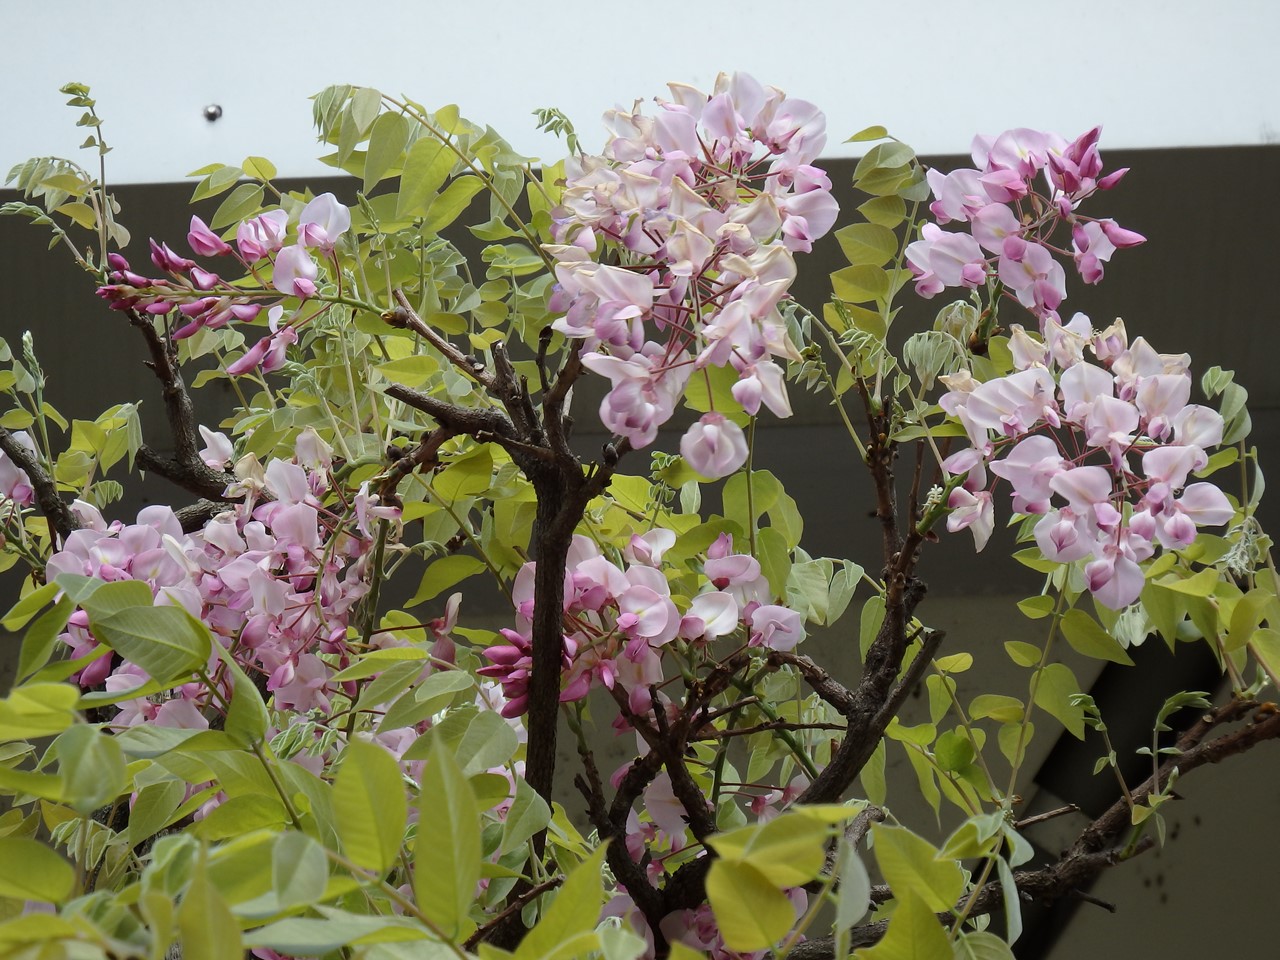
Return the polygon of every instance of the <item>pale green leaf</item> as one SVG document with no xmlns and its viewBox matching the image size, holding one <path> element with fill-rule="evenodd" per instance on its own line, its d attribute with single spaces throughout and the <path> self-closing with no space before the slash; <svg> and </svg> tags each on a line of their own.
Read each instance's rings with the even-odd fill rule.
<svg viewBox="0 0 1280 960">
<path fill-rule="evenodd" d="M 28 900 L 59 903 L 71 895 L 76 882 L 74 869 L 65 859 L 45 845 L 27 837 L 7 836 L 0 839 L 0 895 L 20 901 Z"/>
<path fill-rule="evenodd" d="M 707 874 L 706 887 L 707 896 L 726 946 L 735 951 L 743 952 L 769 949 L 786 935 L 796 921 L 795 910 L 786 894 L 750 864 L 716 859 Z"/>
<path fill-rule="evenodd" d="M 433 744 L 422 778 L 420 807 L 414 851 L 414 890 L 418 908 L 448 936 L 457 936 L 469 925 L 468 916 L 480 875 L 481 848 L 479 815 L 473 793 L 453 754 L 441 744 Z"/>
<path fill-rule="evenodd" d="M 520 943 L 515 955 L 518 960 L 536 960 L 556 954 L 561 945 L 579 936 L 594 931 L 604 896 L 602 872 L 605 848 L 601 845 L 571 871 L 544 915 Z"/>
<path fill-rule="evenodd" d="M 953 860 L 939 858 L 937 849 L 926 840 L 903 827 L 876 824 L 872 827 L 876 860 L 886 881 L 900 899 L 908 892 L 915 894 L 933 911 L 951 910 L 964 891 L 964 876 L 959 864 Z"/>
<path fill-rule="evenodd" d="M 361 866 L 381 874 L 386 872 L 395 862 L 404 834 L 407 817 L 405 790 L 397 761 L 383 748 L 362 740 L 351 740 L 344 752 L 342 764 L 334 781 L 333 799 L 337 828 L 346 856 Z"/>
<path fill-rule="evenodd" d="M 1134 662 L 1118 641 L 1083 610 L 1073 609 L 1066 612 L 1061 619 L 1061 630 L 1073 649 L 1085 656 L 1131 666 Z"/>
</svg>

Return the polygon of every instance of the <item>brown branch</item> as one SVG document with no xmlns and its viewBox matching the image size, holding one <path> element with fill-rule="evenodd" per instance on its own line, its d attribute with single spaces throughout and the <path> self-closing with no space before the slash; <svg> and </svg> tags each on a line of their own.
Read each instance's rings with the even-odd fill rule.
<svg viewBox="0 0 1280 960">
<path fill-rule="evenodd" d="M 411 305 L 402 290 L 396 288 L 392 293 L 399 306 L 382 314 L 383 321 L 394 328 L 410 330 L 426 340 L 457 369 L 491 392 L 495 384 L 494 375 L 478 360 L 465 354 L 424 322 Z"/>
<path fill-rule="evenodd" d="M 493 916 L 477 929 L 464 941 L 463 946 L 466 950 L 473 950 L 493 930 L 500 926 L 512 916 L 522 910 L 524 906 L 543 894 L 560 886 L 565 880 L 565 876 L 555 876 L 532 887 L 514 899 L 501 911 Z"/>
<path fill-rule="evenodd" d="M 760 723 L 752 726 L 726 730 L 716 730 L 702 733 L 690 739 L 697 741 L 727 739 L 740 736 L 747 736 L 762 732 L 777 730 L 797 731 L 816 730 L 845 731 L 847 726 L 835 723 L 797 722 L 783 721 L 779 720 Z"/>
<path fill-rule="evenodd" d="M 1105 870 L 1151 849 L 1156 843 L 1150 835 L 1120 846 L 1120 841 L 1133 830 L 1129 802 L 1122 797 L 1081 832 L 1072 846 L 1057 862 L 1038 869 L 1015 872 L 1013 880 L 1021 898 L 1049 902 L 1069 895 L 1096 902 L 1084 890 Z M 1177 746 L 1181 753 L 1166 760 L 1159 771 L 1130 792 L 1135 803 L 1145 803 L 1157 790 L 1157 784 L 1166 784 L 1176 767 L 1180 774 L 1244 753 L 1261 743 L 1280 738 L 1280 711 L 1273 705 L 1235 699 L 1208 714 L 1179 738 Z M 1003 889 L 997 880 L 983 885 L 969 907 L 967 917 L 990 914 L 1004 905 Z M 791 957 L 801 960 L 831 960 L 834 945 L 829 937 L 806 941 L 792 950 Z M 853 930 L 853 947 L 868 946 L 883 938 L 888 922 L 883 921 L 861 925 Z M 1253 709 L 1257 710 L 1250 723 L 1209 741 L 1203 740 L 1215 727 L 1237 720 Z M 872 899 L 882 903 L 893 895 L 887 888 L 875 888 Z M 940 923 L 952 924 L 957 913 L 939 914 Z M 956 911 L 964 910 L 964 901 L 956 905 Z"/>
<path fill-rule="evenodd" d="M 17 440 L 7 429 L 0 427 L 0 450 L 18 467 L 26 473 L 33 489 L 38 507 L 49 523 L 59 542 L 64 543 L 71 532 L 79 528 L 80 524 L 67 503 L 58 492 L 56 482 L 44 469 L 31 451 Z"/>
<path fill-rule="evenodd" d="M 130 323 L 141 335 L 147 348 L 149 357 L 145 364 L 155 375 L 161 386 L 162 399 L 173 445 L 174 457 L 165 457 L 146 444 L 137 451 L 136 462 L 143 469 L 157 474 L 189 492 L 210 500 L 227 500 L 225 489 L 237 480 L 234 474 L 210 468 L 198 455 L 202 443 L 192 402 L 183 380 L 172 340 L 157 331 L 154 319 L 135 310 L 127 310 L 126 315 Z"/>
<path fill-rule="evenodd" d="M 770 650 L 768 654 L 768 661 L 774 666 L 787 665 L 794 667 L 801 675 L 816 694 L 826 703 L 843 716 L 847 716 L 854 707 L 855 701 L 853 692 L 843 684 L 836 680 L 823 668 L 807 656 L 786 652 Z"/>
<path fill-rule="evenodd" d="M 231 505 L 224 501 L 215 501 L 207 499 L 202 499 L 194 503 L 176 510 L 175 514 L 184 533 L 190 533 L 200 530 L 219 514 L 230 509 Z"/>
<path fill-rule="evenodd" d="M 444 401 L 400 384 L 391 384 L 384 389 L 386 395 L 431 416 L 443 427 L 457 434 L 465 434 L 473 437 L 480 432 L 502 437 L 514 437 L 514 428 L 504 414 L 497 410 L 488 408 L 476 409 L 464 407 Z"/>
<path fill-rule="evenodd" d="M 394 495 L 399 484 L 404 478 L 417 470 L 432 470 L 439 464 L 438 454 L 441 446 L 457 434 L 446 427 L 439 427 L 428 434 L 408 452 L 393 461 L 379 485 L 379 496 L 383 498 Z"/>
<path fill-rule="evenodd" d="M 617 880 L 625 887 L 657 937 L 661 937 L 659 924 L 665 913 L 661 896 L 649 881 L 641 865 L 631 857 L 626 844 L 626 815 L 615 821 L 606 807 L 603 785 L 593 757 L 589 750 L 584 750 L 580 744 L 579 754 L 582 761 L 585 775 L 576 776 L 574 782 L 587 801 L 588 815 L 602 840 L 610 841 L 605 856 Z"/>
</svg>

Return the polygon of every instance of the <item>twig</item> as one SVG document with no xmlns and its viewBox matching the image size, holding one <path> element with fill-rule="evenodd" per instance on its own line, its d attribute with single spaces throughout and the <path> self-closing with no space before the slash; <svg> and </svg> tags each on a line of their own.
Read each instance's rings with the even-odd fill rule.
<svg viewBox="0 0 1280 960">
<path fill-rule="evenodd" d="M 486 935 L 539 896 L 561 885 L 565 878 L 558 875 L 532 887 L 513 900 L 501 911 L 493 916 L 471 934 L 463 943 L 463 949 L 470 951 L 483 941 Z"/>
</svg>

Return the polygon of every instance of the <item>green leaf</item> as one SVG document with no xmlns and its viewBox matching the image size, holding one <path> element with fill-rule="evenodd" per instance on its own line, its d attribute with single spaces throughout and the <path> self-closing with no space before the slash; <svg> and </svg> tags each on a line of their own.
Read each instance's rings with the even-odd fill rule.
<svg viewBox="0 0 1280 960">
<path fill-rule="evenodd" d="M 946 731 L 939 736 L 934 746 L 935 759 L 940 769 L 946 772 L 961 772 L 973 762 L 975 755 L 974 747 L 967 735 L 956 731 Z"/>
<path fill-rule="evenodd" d="M 276 838 L 272 852 L 272 888 L 280 908 L 285 909 L 297 905 L 310 905 L 322 899 L 328 880 L 328 864 L 323 848 L 312 838 L 296 831 L 285 831 Z M 367 810 L 364 819 L 377 819 L 383 812 Z"/>
<path fill-rule="evenodd" d="M 29 900 L 58 903 L 71 896 L 76 882 L 75 872 L 70 863 L 45 845 L 26 837 L 7 836 L 0 839 L 0 895 L 20 901 Z"/>
<path fill-rule="evenodd" d="M 712 864 L 706 879 L 706 893 L 725 943 L 731 950 L 743 952 L 769 949 L 786 935 L 796 921 L 795 911 L 788 897 L 751 864 L 716 859 Z"/>
<path fill-rule="evenodd" d="M 431 204 L 423 228 L 424 233 L 437 233 L 444 230 L 464 212 L 474 197 L 485 188 L 485 182 L 478 177 L 467 175 L 456 178 Z"/>
<path fill-rule="evenodd" d="M 61 733 L 75 721 L 74 711 L 80 699 L 79 689 L 69 684 L 53 683 L 27 683 L 12 690 L 8 696 L 0 700 L 0 742 L 37 738 Z"/>
<path fill-rule="evenodd" d="M 1056 602 L 1052 596 L 1040 595 L 1020 600 L 1017 605 L 1020 611 L 1027 617 L 1033 620 L 1040 619 L 1052 613 Z"/>
<path fill-rule="evenodd" d="M 1246 593 L 1236 604 L 1231 614 L 1228 633 L 1223 639 L 1223 648 L 1229 653 L 1242 648 L 1248 643 L 1254 632 L 1265 617 L 1267 606 L 1275 600 L 1275 595 L 1271 591 L 1259 586 Z"/>
<path fill-rule="evenodd" d="M 63 631 L 74 609 L 74 605 L 69 598 L 64 596 L 55 607 L 41 615 L 26 632 L 22 642 L 17 671 L 17 678 L 24 679 L 29 677 L 48 663 L 54 651 L 57 638 Z"/>
<path fill-rule="evenodd" d="M 1021 641 L 1006 641 L 1004 647 L 1007 654 L 1014 663 L 1022 667 L 1034 667 L 1039 664 L 1043 656 L 1042 650 L 1035 645 Z"/>
<path fill-rule="evenodd" d="M 192 878 L 178 911 L 178 923 L 183 960 L 242 960 L 244 955 L 240 927 L 223 896 L 210 880 L 204 857 L 202 855 L 192 871 Z"/>
<path fill-rule="evenodd" d="M 516 795 L 503 825 L 502 837 L 498 853 L 502 856 L 521 846 L 530 838 L 547 827 L 551 820 L 551 811 L 548 805 L 525 780 L 519 778 L 516 782 Z"/>
<path fill-rule="evenodd" d="M 364 679 L 395 666 L 404 666 L 406 661 L 413 661 L 424 667 L 429 654 L 426 650 L 414 647 L 390 647 L 370 650 L 361 655 L 348 666 L 331 677 L 331 682 L 343 682 L 349 680 Z"/>
<path fill-rule="evenodd" d="M 414 216 L 425 215 L 437 192 L 444 183 L 456 161 L 455 155 L 441 142 L 430 137 L 423 137 L 416 141 L 410 149 L 406 158 L 401 176 L 399 195 L 396 210 L 397 219 Z"/>
<path fill-rule="evenodd" d="M 1159 586 L 1185 595 L 1197 597 L 1208 597 L 1213 595 L 1219 581 L 1219 572 L 1214 568 L 1207 568 L 1189 577 L 1173 574 L 1154 582 Z"/>
<path fill-rule="evenodd" d="M 47 583 L 28 594 L 12 606 L 0 620 L 0 626 L 9 631 L 16 631 L 25 625 L 28 621 L 54 599 L 60 589 L 57 583 Z"/>
<path fill-rule="evenodd" d="M 481 445 L 464 457 L 452 461 L 448 466 L 433 477 L 431 482 L 432 490 L 439 496 L 449 501 L 453 501 L 466 496 L 484 493 L 489 489 L 493 481 L 493 464 L 492 453 L 487 445 Z"/>
<path fill-rule="evenodd" d="M 535 960 L 557 954 L 559 947 L 576 937 L 594 930 L 598 919 L 604 894 L 602 874 L 605 848 L 602 844 L 572 870 L 547 911 L 521 942 L 515 954 L 516 960 Z"/>
<path fill-rule="evenodd" d="M 845 143 L 862 142 L 885 139 L 888 135 L 886 128 L 880 125 L 872 125 L 861 130 L 849 137 Z"/>
<path fill-rule="evenodd" d="M 225 733 L 246 745 L 260 743 L 265 736 L 270 719 L 268 709 L 258 688 L 220 643 L 214 643 L 213 649 L 223 664 L 224 677 L 231 677 L 231 696 L 224 727 Z"/>
<path fill-rule="evenodd" d="M 1061 619 L 1061 630 L 1073 649 L 1085 656 L 1131 666 L 1134 662 L 1119 642 L 1083 610 L 1073 609 L 1066 612 Z"/>
<path fill-rule="evenodd" d="M 867 870 L 855 846 L 842 842 L 839 860 L 839 886 L 837 891 L 835 929 L 848 929 L 862 919 L 870 907 L 871 881 Z"/>
<path fill-rule="evenodd" d="M 95 230 L 97 226 L 97 216 L 92 207 L 82 202 L 75 201 L 59 205 L 54 212 L 64 214 L 78 225 L 89 230 Z"/>
<path fill-rule="evenodd" d="M 846 267 L 831 274 L 831 280 L 835 298 L 855 304 L 883 300 L 889 292 L 889 275 L 878 266 L 864 264 Z"/>
<path fill-rule="evenodd" d="M 873 947 L 857 954 L 863 960 L 953 960 L 954 954 L 946 932 L 929 906 L 920 897 L 909 894 L 898 897 L 899 904 L 889 919 L 888 929 L 882 940 Z"/>
<path fill-rule="evenodd" d="M 476 557 L 465 554 L 455 554 L 442 557 L 432 562 L 427 568 L 414 596 L 403 605 L 409 609 L 435 597 L 445 590 L 486 569 L 485 564 Z"/>
<path fill-rule="evenodd" d="M 209 222 L 210 229 L 218 230 L 254 215 L 261 209 L 264 196 L 264 187 L 257 183 L 245 183 L 238 186 L 223 201 Z"/>
<path fill-rule="evenodd" d="M 874 838 L 874 851 L 882 874 L 899 899 L 909 892 L 919 896 L 932 911 L 951 910 L 964 891 L 964 875 L 958 862 L 948 859 L 939 859 L 938 850 L 925 839 L 914 834 L 905 828 L 876 824 L 872 827 Z"/>
<path fill-rule="evenodd" d="M 368 132 L 379 112 L 381 105 L 381 94 L 377 89 L 369 87 L 360 87 L 353 93 L 350 104 L 351 116 L 358 134 L 362 136 Z"/>
<path fill-rule="evenodd" d="M 84 587 L 88 591 L 72 598 L 95 620 L 101 619 L 123 610 L 136 607 L 150 607 L 154 604 L 151 590 L 145 582 L 136 580 L 124 580 L 108 583 L 91 579 Z"/>
<path fill-rule="evenodd" d="M 126 781 L 126 765 L 122 749 L 115 739 L 86 724 L 77 724 L 66 731 L 56 740 L 60 774 L 64 783 L 63 794 L 64 800 L 81 815 L 87 815 L 113 800 L 124 790 Z"/>
<path fill-rule="evenodd" d="M 154 836 L 170 823 L 178 807 L 185 800 L 186 784 L 176 778 L 147 784 L 139 790 L 129 814 L 128 835 L 129 846 L 135 847 Z"/>
<path fill-rule="evenodd" d="M 868 599 L 863 607 L 860 618 L 860 648 L 861 656 L 865 659 L 866 654 L 879 631 L 885 617 L 885 603 L 883 597 L 878 594 Z"/>
<path fill-rule="evenodd" d="M 895 196 L 875 197 L 863 203 L 857 209 L 869 222 L 893 229 L 906 217 L 906 205 L 902 198 Z"/>
<path fill-rule="evenodd" d="M 453 754 L 441 744 L 433 744 L 422 779 L 419 817 L 414 848 L 414 889 L 417 905 L 427 917 L 449 936 L 456 937 L 469 925 L 468 916 L 480 875 L 481 845 L 479 816 L 473 793 Z"/>
<path fill-rule="evenodd" d="M 366 944 L 403 942 L 411 947 L 410 952 L 390 955 L 405 960 L 451 960 L 457 956 L 442 944 L 423 942 L 427 932 L 410 919 L 391 916 L 361 915 L 322 906 L 317 908 L 325 917 L 293 917 L 278 921 L 248 932 L 244 938 L 244 947 L 266 947 L 291 956 L 327 956 L 342 947 L 358 942 Z M 386 956 L 374 948 L 351 952 L 369 959 Z"/>
<path fill-rule="evenodd" d="M 486 710 L 474 714 L 460 738 L 449 744 L 457 756 L 466 758 L 462 765 L 463 775 L 470 777 L 489 769 L 507 763 L 518 749 L 519 742 L 515 730 L 496 712 Z"/>
<path fill-rule="evenodd" d="M 972 719 L 992 718 L 1002 723 L 1021 722 L 1025 709 L 1023 702 L 1015 698 L 1003 695 L 983 694 L 974 698 L 970 705 L 969 712 Z"/>
<path fill-rule="evenodd" d="M 1060 721 L 1069 732 L 1078 739 L 1084 739 L 1083 709 L 1070 701 L 1072 697 L 1081 692 L 1074 674 L 1065 664 L 1051 663 L 1039 672 L 1039 683 L 1033 678 L 1032 683 L 1035 689 L 1034 698 L 1036 705 Z"/>
<path fill-rule="evenodd" d="M 405 149 L 410 131 L 409 121 L 399 113 L 382 113 L 374 121 L 371 129 L 363 176 L 363 190 L 367 193 L 394 167 Z"/>
<path fill-rule="evenodd" d="M 469 674 L 462 670 L 436 672 L 415 687 L 405 692 L 387 711 L 380 724 L 380 729 L 388 731 L 414 725 L 431 717 L 452 703 L 457 693 L 474 688 L 474 682 Z"/>
<path fill-rule="evenodd" d="M 96 637 L 127 660 L 138 665 L 160 684 L 188 676 L 206 665 L 211 649 L 211 639 L 207 628 L 179 607 L 160 607 L 133 607 L 117 611 L 101 619 L 91 619 L 91 627 Z"/>
<path fill-rule="evenodd" d="M 846 258 L 853 266 L 866 265 L 876 267 L 880 267 L 896 256 L 898 249 L 898 239 L 892 230 L 885 226 L 873 223 L 854 223 L 837 230 L 835 235 Z"/>
<path fill-rule="evenodd" d="M 252 178 L 263 181 L 269 181 L 275 178 L 278 171 L 274 164 L 266 158 L 254 156 L 250 156 L 243 161 L 241 166 L 244 173 Z"/>
<path fill-rule="evenodd" d="M 334 782 L 333 799 L 337 828 L 346 856 L 361 866 L 382 874 L 394 864 L 403 839 L 407 818 L 405 789 L 397 761 L 384 749 L 362 740 L 351 740 L 343 754 L 343 761 Z"/>
<path fill-rule="evenodd" d="M 976 931 L 962 934 L 955 943 L 955 960 L 1015 960 L 1015 956 L 1008 945 L 997 936 L 987 931 Z"/>
<path fill-rule="evenodd" d="M 711 837 L 707 841 L 725 861 L 748 864 L 756 869 L 772 884 L 779 888 L 799 886 L 814 879 L 822 868 L 826 855 L 825 845 L 831 831 L 824 823 L 794 812 L 786 812 L 761 824 L 754 824 Z"/>
</svg>

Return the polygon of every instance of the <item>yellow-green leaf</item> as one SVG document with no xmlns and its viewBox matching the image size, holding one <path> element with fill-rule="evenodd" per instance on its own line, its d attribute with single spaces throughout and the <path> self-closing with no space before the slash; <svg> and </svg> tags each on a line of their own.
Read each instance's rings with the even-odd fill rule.
<svg viewBox="0 0 1280 960">
<path fill-rule="evenodd" d="M 433 743 L 422 779 L 420 795 L 422 799 L 414 848 L 414 890 L 418 908 L 448 936 L 457 936 L 469 925 L 468 916 L 480 875 L 481 845 L 479 816 L 473 793 L 451 751 L 437 743 Z"/>
<path fill-rule="evenodd" d="M 394 864 L 403 838 L 407 816 L 405 788 L 396 760 L 383 748 L 361 740 L 351 740 L 344 752 L 342 765 L 334 782 L 333 797 L 336 825 L 346 856 L 361 866 L 383 874 Z"/>
<path fill-rule="evenodd" d="M 29 838 L 11 836 L 0 838 L 0 896 L 22 901 L 60 902 L 70 896 L 75 885 L 75 872 L 69 863 L 47 846 Z"/>
<path fill-rule="evenodd" d="M 959 864 L 954 860 L 940 859 L 936 847 L 905 828 L 877 824 L 873 826 L 875 856 L 886 881 L 900 899 L 908 892 L 915 894 L 933 911 L 951 910 L 964 891 L 964 876 Z"/>
<path fill-rule="evenodd" d="M 1064 614 L 1061 621 L 1061 630 L 1073 649 L 1085 656 L 1131 666 L 1134 662 L 1118 641 L 1090 616 L 1082 610 L 1072 609 Z"/>
<path fill-rule="evenodd" d="M 706 879 L 706 892 L 724 942 L 732 950 L 743 952 L 769 949 L 783 938 L 796 922 L 795 910 L 787 896 L 756 868 L 746 863 L 718 859 L 712 863 Z"/>
</svg>

